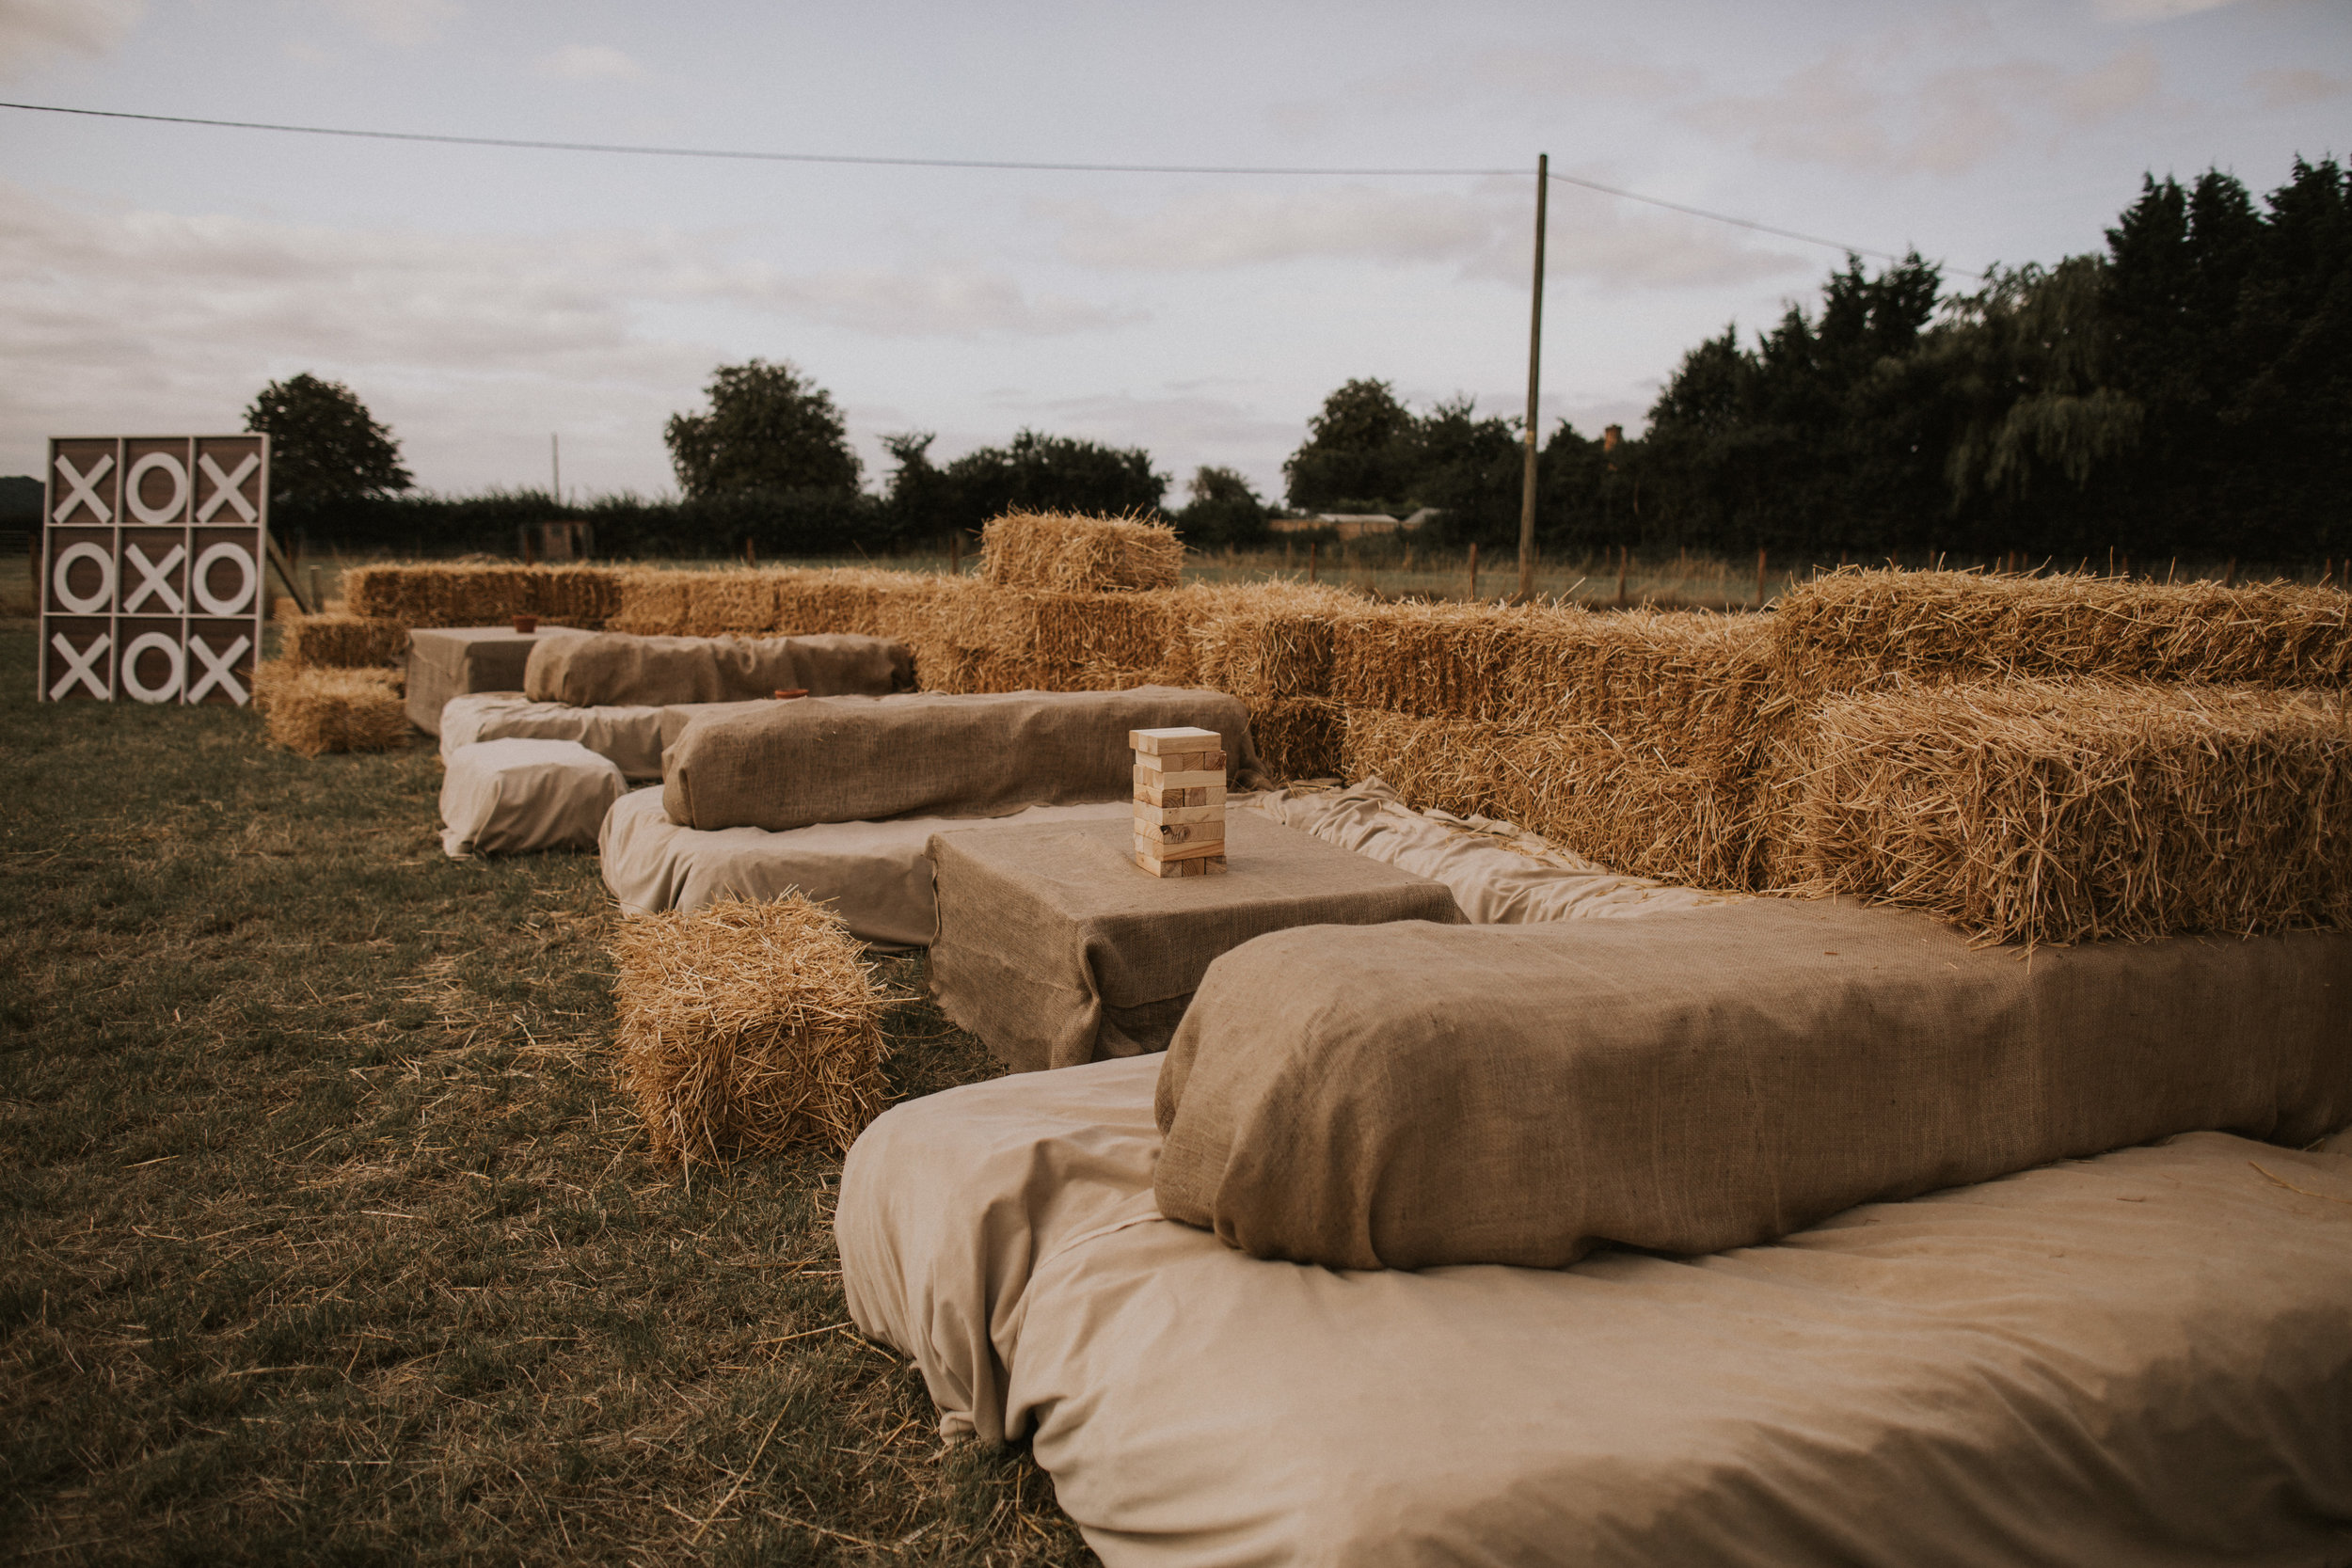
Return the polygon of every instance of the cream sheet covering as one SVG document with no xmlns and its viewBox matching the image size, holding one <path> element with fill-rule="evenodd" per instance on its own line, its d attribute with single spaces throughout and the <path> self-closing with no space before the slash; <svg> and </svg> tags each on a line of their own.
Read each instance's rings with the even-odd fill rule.
<svg viewBox="0 0 2352 1568">
<path fill-rule="evenodd" d="M 850 1153 L 836 1222 L 850 1309 L 862 1331 L 915 1357 L 949 1433 L 1033 1437 L 1061 1501 L 1111 1568 L 1272 1563 L 1677 1565 L 2338 1564 L 2352 1560 L 2352 1159 L 2203 1133 L 1846 1213 L 1773 1244 L 1690 1259 L 1609 1251 L 1556 1272 L 1486 1266 L 1365 1275 L 1255 1259 L 1158 1215 L 1152 1200 L 1153 1057 L 1002 1079 L 908 1102 L 879 1118 Z"/>
<path fill-rule="evenodd" d="M 440 712 L 440 752 L 445 761 L 458 746 L 498 738 L 539 738 L 573 740 L 613 761 L 632 783 L 658 781 L 661 776 L 661 752 L 693 718 L 708 713 L 755 706 L 760 703 L 580 706 L 555 702 L 532 701 L 519 692 L 500 691 L 451 697 Z"/>
<path fill-rule="evenodd" d="M 550 739 L 509 738 L 466 745 L 450 755 L 439 797 L 444 851 L 452 857 L 593 847 L 609 808 L 626 792 L 627 784 L 615 764 L 575 742 Z"/>
<path fill-rule="evenodd" d="M 1740 898 L 1613 872 L 1505 822 L 1482 816 L 1461 817 L 1441 811 L 1415 812 L 1376 775 L 1343 790 L 1274 789 L 1257 794 L 1247 803 L 1285 825 L 1447 885 L 1465 917 L 1473 924 L 1516 924 L 1581 919 L 1638 917 L 1679 909 L 1724 906 Z"/>
<path fill-rule="evenodd" d="M 632 791 L 612 803 L 598 836 L 604 879 L 628 913 L 699 909 L 722 897 L 777 898 L 795 889 L 839 911 L 854 937 L 893 948 L 929 946 L 935 925 L 935 887 L 926 847 L 933 833 L 1018 822 L 1051 823 L 1126 818 L 1133 811 L 1126 800 L 1032 807 L 1008 817 L 948 818 L 932 816 L 820 825 L 777 832 L 753 828 L 705 831 L 684 828 L 668 820 L 659 787 Z"/>
</svg>

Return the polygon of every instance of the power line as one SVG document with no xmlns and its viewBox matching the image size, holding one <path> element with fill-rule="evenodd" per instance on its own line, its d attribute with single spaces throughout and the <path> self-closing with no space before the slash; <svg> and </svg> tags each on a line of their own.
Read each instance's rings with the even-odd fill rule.
<svg viewBox="0 0 2352 1568">
<path fill-rule="evenodd" d="M 832 166 L 1044 172 L 1175 175 L 1356 177 L 1523 177 L 1525 168 L 1401 166 L 1345 166 L 1121 164 L 808 153 L 512 138 L 303 125 L 0 102 L 0 109 L 169 124 L 397 142 L 532 150 Z M 1902 260 L 1883 250 L 1848 244 L 1554 172 L 1550 180 L 1618 198 L 1799 242 L 1891 261 Z"/>
</svg>

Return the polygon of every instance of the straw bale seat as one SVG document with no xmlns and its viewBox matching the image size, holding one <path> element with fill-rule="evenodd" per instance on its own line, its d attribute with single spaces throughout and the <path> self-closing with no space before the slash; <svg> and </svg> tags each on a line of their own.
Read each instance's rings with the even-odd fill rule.
<svg viewBox="0 0 2352 1568">
<path fill-rule="evenodd" d="M 288 664 L 299 668 L 391 668 L 401 663 L 407 645 L 407 627 L 399 622 L 383 618 L 331 613 L 313 615 L 298 615 L 282 620 L 281 656 Z"/>
<path fill-rule="evenodd" d="M 520 689 L 528 699 L 584 707 L 661 705 L 750 701 L 789 690 L 818 696 L 888 694 L 913 686 L 913 657 L 906 646 L 880 638 L 841 634 L 763 638 L 697 638 L 558 631 L 532 642 Z"/>
<path fill-rule="evenodd" d="M 628 789 L 621 770 L 611 760 L 572 740 L 508 738 L 476 742 L 450 752 L 439 796 L 444 851 L 453 858 L 550 849 L 593 847 L 606 813 Z"/>
<path fill-rule="evenodd" d="M 1172 527 L 1138 518 L 1074 515 L 1062 514 L 1009 513 L 990 521 L 982 530 L 982 578 L 992 586 L 1071 593 L 1106 593 L 1177 587 L 1184 547 Z"/>
<path fill-rule="evenodd" d="M 440 713 L 439 752 L 445 762 L 461 746 L 505 737 L 573 740 L 614 763 L 631 783 L 657 781 L 661 777 L 661 753 L 691 721 L 726 704 L 577 706 L 554 702 L 534 702 L 516 692 L 496 691 L 453 696 Z"/>
<path fill-rule="evenodd" d="M 517 632 L 510 624 L 418 627 L 409 632 L 405 664 L 408 717 L 421 731 L 438 736 L 441 711 L 452 697 L 479 692 L 514 692 L 522 690 L 531 653 L 541 639 L 556 636 L 564 628 L 546 625 L 529 632 Z"/>
<path fill-rule="evenodd" d="M 802 1146 L 844 1151 L 886 1101 L 880 1021 L 886 1005 L 860 958 L 860 948 L 835 914 L 803 898 L 757 903 L 725 902 L 695 912 L 624 918 L 614 937 L 616 1031 L 622 1085 L 638 1109 L 658 1156 L 683 1163 L 776 1153 Z"/>
<path fill-rule="evenodd" d="M 1193 1568 L 1231 1561 L 1640 1568 L 1667 1562 L 1837 1568 L 1855 1563 L 2339 1562 L 2352 1550 L 2352 1148 L 2301 1152 L 2211 1132 L 1851 1212 L 1779 1243 L 1695 1258 L 1608 1251 L 1559 1271 L 1494 1267 L 1355 1274 L 1262 1261 L 1157 1213 L 1154 1057 L 1003 1078 L 908 1101 L 880 1117 L 848 1155 L 835 1222 L 850 1314 L 862 1331 L 915 1361 L 949 1436 L 1026 1440 L 1088 1543 L 1110 1568 Z"/>
<path fill-rule="evenodd" d="M 294 668 L 278 659 L 256 665 L 253 686 L 254 706 L 263 714 L 268 741 L 310 759 L 330 752 L 393 751 L 406 746 L 413 731 L 401 696 L 399 671 L 372 668 Z"/>
<path fill-rule="evenodd" d="M 346 607 L 353 615 L 391 620 L 410 628 L 481 626 L 529 613 L 549 622 L 592 628 L 600 626 L 618 610 L 624 579 L 634 574 L 622 569 L 583 564 L 527 565 L 501 562 L 373 563 L 349 568 L 342 575 Z"/>
</svg>

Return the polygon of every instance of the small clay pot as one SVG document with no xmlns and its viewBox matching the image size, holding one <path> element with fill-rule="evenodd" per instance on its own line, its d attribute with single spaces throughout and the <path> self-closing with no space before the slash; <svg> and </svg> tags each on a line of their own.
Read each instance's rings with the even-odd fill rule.
<svg viewBox="0 0 2352 1568">
<path fill-rule="evenodd" d="M 517 614 L 513 617 L 513 629 L 516 634 L 525 635 L 534 634 L 537 627 L 537 616 L 529 614 Z"/>
</svg>

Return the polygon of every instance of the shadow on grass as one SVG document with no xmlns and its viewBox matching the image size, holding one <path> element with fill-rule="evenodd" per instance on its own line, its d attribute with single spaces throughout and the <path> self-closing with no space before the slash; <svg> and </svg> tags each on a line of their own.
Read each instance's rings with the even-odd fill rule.
<svg viewBox="0 0 2352 1568">
<path fill-rule="evenodd" d="M 32 702 L 32 632 L 0 633 L 0 1556 L 45 1562 L 660 1561 L 1061 1563 L 1091 1560 L 1026 1453 L 944 1448 L 914 1370 L 849 1332 L 829 1224 L 840 1162 L 815 1154 L 682 1180 L 654 1162 L 610 1078 L 609 905 L 591 855 L 453 863 L 437 848 L 437 767 L 425 742 L 402 754 L 303 760 L 265 749 L 247 712 Z M 993 1074 L 983 1050 L 914 1000 L 893 1015 L 894 1086 L 914 1094 Z M 884 966 L 894 990 L 919 991 L 920 959 Z"/>
</svg>

